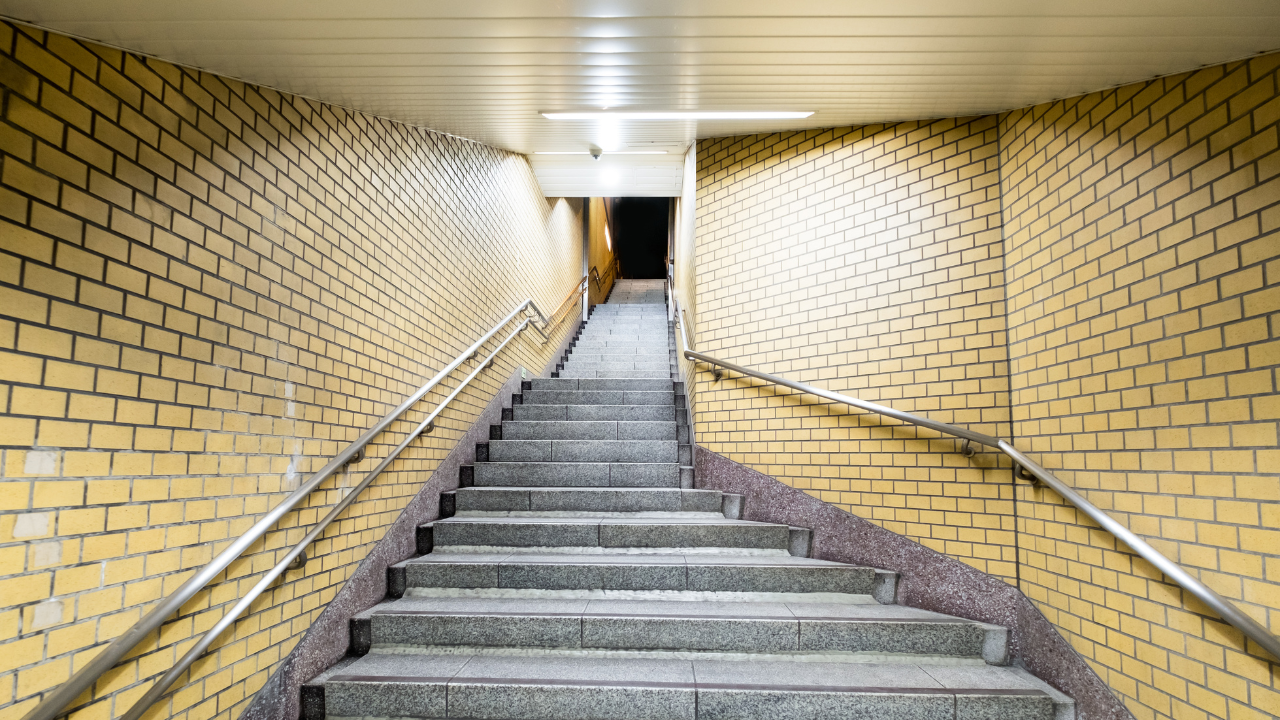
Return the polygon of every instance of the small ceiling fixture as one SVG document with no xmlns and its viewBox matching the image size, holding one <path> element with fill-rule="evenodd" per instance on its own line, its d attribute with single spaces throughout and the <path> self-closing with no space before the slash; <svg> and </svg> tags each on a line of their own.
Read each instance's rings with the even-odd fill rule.
<svg viewBox="0 0 1280 720">
<path fill-rule="evenodd" d="M 605 119 L 628 120 L 740 120 L 763 119 L 803 119 L 815 114 L 811 111 L 798 112 L 788 111 L 664 111 L 660 112 L 587 111 L 585 112 L 541 112 L 545 118 L 553 120 L 588 120 Z"/>
</svg>

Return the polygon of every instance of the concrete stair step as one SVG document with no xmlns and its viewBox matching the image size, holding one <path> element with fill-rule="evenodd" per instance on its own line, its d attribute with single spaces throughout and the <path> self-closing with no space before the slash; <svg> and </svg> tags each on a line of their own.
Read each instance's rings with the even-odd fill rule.
<svg viewBox="0 0 1280 720">
<path fill-rule="evenodd" d="M 669 365 L 665 368 L 652 370 L 604 370 L 568 368 L 558 371 L 559 378 L 650 378 L 654 379 L 663 378 L 671 378 L 672 374 Z"/>
<path fill-rule="evenodd" d="M 507 421 L 502 424 L 502 440 L 678 440 L 678 427 L 675 421 Z"/>
<path fill-rule="evenodd" d="M 531 381 L 532 390 L 537 391 L 653 391 L 668 392 L 673 390 L 673 382 L 669 379 L 650 380 L 632 379 L 568 379 L 536 378 Z"/>
<path fill-rule="evenodd" d="M 720 491 L 704 490 L 684 490 L 673 488 L 585 488 L 471 487 L 455 490 L 455 507 L 457 513 L 476 512 L 606 512 L 631 513 L 650 512 L 695 512 L 724 514 L 724 496 Z"/>
<path fill-rule="evenodd" d="M 589 370 L 606 371 L 613 370 L 617 371 L 640 370 L 657 370 L 670 372 L 673 364 L 669 358 L 662 361 L 605 361 L 597 359 L 574 359 L 570 359 L 565 365 L 564 370 Z"/>
<path fill-rule="evenodd" d="M 593 313 L 586 323 L 585 331 L 592 329 L 621 327 L 667 329 L 671 327 L 666 314 L 658 315 L 651 315 L 647 313 L 631 313 L 620 315 L 597 315 Z"/>
<path fill-rule="evenodd" d="M 490 440 L 488 462 L 562 462 L 621 463 L 673 463 L 679 460 L 678 443 L 674 440 L 504 440 Z"/>
<path fill-rule="evenodd" d="M 670 328 L 660 327 L 648 328 L 626 327 L 619 326 L 615 327 L 586 328 L 578 336 L 578 340 L 588 340 L 619 341 L 628 340 L 632 342 L 639 342 L 637 338 L 646 339 L 653 339 L 659 342 L 665 342 L 669 339 L 671 332 Z"/>
<path fill-rule="evenodd" d="M 681 469 L 677 463 L 597 463 L 575 462 L 479 462 L 472 469 L 474 486 L 545 487 L 652 487 L 681 488 Z"/>
<path fill-rule="evenodd" d="M 619 356 L 640 356 L 665 355 L 670 352 L 670 348 L 666 346 L 657 346 L 648 344 L 630 343 L 628 347 L 621 347 L 614 345 L 610 345 L 600 341 L 592 341 L 590 342 L 579 342 L 572 348 L 570 357 L 577 353 Z"/>
<path fill-rule="evenodd" d="M 976 658 L 997 666 L 1008 662 L 1006 629 L 905 606 L 844 603 L 570 599 L 411 597 L 385 602 L 360 615 L 352 638 L 361 638 L 357 652 L 381 646 L 531 647 L 612 650 L 656 650 L 764 653 L 838 653 Z"/>
<path fill-rule="evenodd" d="M 557 420 L 580 421 L 674 421 L 678 419 L 674 405 L 607 405 L 603 404 L 581 405 L 547 404 L 530 405 L 526 404 L 513 406 L 513 418 L 517 421 L 553 421 Z"/>
<path fill-rule="evenodd" d="M 523 392 L 523 404 L 536 405 L 675 405 L 674 391 L 547 391 L 529 390 Z M 654 369 L 652 368 L 634 368 L 638 369 Z"/>
<path fill-rule="evenodd" d="M 724 548 L 786 551 L 792 542 L 789 526 L 723 518 L 696 518 L 692 519 L 593 517 L 458 517 L 436 520 L 432 525 L 434 546 L 439 548 L 458 547 L 672 548 Z"/>
<path fill-rule="evenodd" d="M 633 334 L 610 336 L 610 338 L 617 338 L 617 342 L 625 342 L 645 345 L 663 350 L 668 352 L 673 348 L 667 335 L 638 336 Z M 591 348 L 579 348 L 575 346 L 569 349 L 569 357 L 593 354 Z M 580 337 L 579 341 L 596 344 L 611 341 L 607 338 L 593 337 Z"/>
<path fill-rule="evenodd" d="M 744 599 L 770 599 L 743 594 L 781 594 L 798 601 L 813 593 L 816 599 L 830 601 L 892 602 L 896 576 L 873 569 L 787 555 L 778 550 L 771 554 L 747 554 L 668 552 L 650 553 L 611 551 L 539 554 L 538 549 L 527 553 L 457 553 L 440 550 L 394 565 L 393 574 L 406 597 L 447 588 L 492 589 L 496 592 L 529 591 L 616 591 L 645 593 L 640 597 L 655 599 L 666 597 L 693 600 L 706 600 L 707 594 Z"/>
<path fill-rule="evenodd" d="M 621 349 L 652 348 L 650 344 L 627 341 L 616 341 L 604 339 L 606 340 L 581 341 L 581 340 L 575 342 L 574 349 L 579 350 L 586 348 L 617 348 Z"/>
<path fill-rule="evenodd" d="M 774 720 L 786 718 L 929 720 L 1053 720 L 1057 693 L 1015 668 L 915 664 L 770 661 L 583 656 L 562 652 L 530 655 L 493 655 L 439 652 L 414 655 L 371 653 L 308 685 L 312 700 L 304 703 L 303 720 L 357 716 L 484 719 L 491 720 L 572 718 L 580 720 Z"/>
</svg>

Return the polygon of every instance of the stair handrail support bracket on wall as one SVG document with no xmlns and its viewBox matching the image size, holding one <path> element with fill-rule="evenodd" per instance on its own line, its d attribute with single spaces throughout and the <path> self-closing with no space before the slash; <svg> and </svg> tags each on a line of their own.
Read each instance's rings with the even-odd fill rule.
<svg viewBox="0 0 1280 720">
<path fill-rule="evenodd" d="M 164 599 L 69 678 L 45 696 L 21 720 L 52 720 L 171 616 L 203 589 L 325 481 L 348 465 L 364 458 L 364 448 L 466 361 L 478 355 L 484 345 L 523 312 L 530 311 L 535 317 L 526 318 L 412 432 L 357 485 L 297 544 L 141 698 L 124 715 L 125 720 L 136 720 L 249 606 L 276 579 L 305 556 L 305 550 L 417 436 L 431 432 L 440 413 L 521 331 L 531 327 L 542 336 L 542 345 L 549 341 L 550 320 L 530 297 L 525 300 L 397 407 L 381 419 L 338 454 L 170 595 Z M 551 316 L 556 316 L 568 301 L 587 291 L 585 276 Z"/>
<path fill-rule="evenodd" d="M 691 349 L 682 329 L 681 337 L 684 343 L 683 358 L 713 366 L 718 380 L 724 371 L 734 372 L 921 427 L 965 440 L 965 455 L 971 457 L 971 442 L 999 450 L 1015 463 L 1015 473 L 1026 479 L 1038 481 L 1058 494 L 1067 502 L 1086 515 L 1183 589 L 1193 595 L 1221 617 L 1276 658 L 1280 660 L 1280 638 L 1234 603 L 1210 588 L 1058 478 L 1015 448 L 1010 442 L 961 427 L 921 417 L 766 373 L 748 369 Z"/>
</svg>

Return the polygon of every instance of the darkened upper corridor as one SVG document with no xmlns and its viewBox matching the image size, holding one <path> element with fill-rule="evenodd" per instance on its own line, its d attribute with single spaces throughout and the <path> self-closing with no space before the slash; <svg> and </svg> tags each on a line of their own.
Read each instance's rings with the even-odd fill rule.
<svg viewBox="0 0 1280 720">
<path fill-rule="evenodd" d="M 625 197 L 616 199 L 613 205 L 614 250 L 620 259 L 622 277 L 632 279 L 661 279 L 666 277 L 665 263 L 668 247 L 669 212 L 671 200 L 667 198 L 641 198 Z"/>
</svg>

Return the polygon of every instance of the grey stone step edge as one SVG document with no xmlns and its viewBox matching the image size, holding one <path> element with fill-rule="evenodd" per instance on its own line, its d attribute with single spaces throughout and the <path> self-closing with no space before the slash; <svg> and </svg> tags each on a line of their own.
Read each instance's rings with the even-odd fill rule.
<svg viewBox="0 0 1280 720">
<path fill-rule="evenodd" d="M 364 655 L 375 645 L 502 647 L 537 647 L 594 650 L 649 650 L 769 653 L 810 652 L 861 653 L 980 658 L 990 665 L 1005 665 L 1008 661 L 1008 634 L 1006 628 L 962 619 L 868 618 L 829 617 L 818 614 L 785 617 L 752 613 L 751 603 L 742 603 L 739 614 L 723 615 L 622 612 L 580 612 L 421 610 L 374 607 L 352 619 L 350 653 Z"/>
<path fill-rule="evenodd" d="M 353 675 L 363 669 L 359 659 L 328 672 L 304 685 L 301 720 L 364 716 L 454 718 L 534 718 L 585 717 L 636 720 L 651 718 L 684 718 L 688 720 L 773 720 L 777 718 L 882 718 L 886 720 L 1064 720 L 1075 716 L 1073 701 L 1017 668 L 1003 671 L 1026 680 L 1018 689 L 985 688 L 980 680 L 974 687 L 944 687 L 903 684 L 898 686 L 770 683 L 758 672 L 749 682 L 734 675 L 719 680 L 694 678 L 656 683 L 652 677 L 569 671 L 580 679 L 542 678 L 536 672 L 520 671 L 518 664 L 543 662 L 538 656 L 497 663 L 502 669 L 494 676 L 470 675 L 452 668 L 401 675 Z M 461 666 L 467 661 L 460 658 L 450 665 Z M 575 662 L 593 663 L 589 657 Z"/>
</svg>

